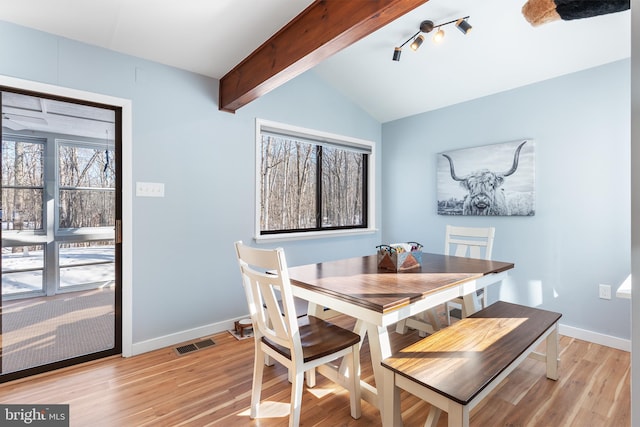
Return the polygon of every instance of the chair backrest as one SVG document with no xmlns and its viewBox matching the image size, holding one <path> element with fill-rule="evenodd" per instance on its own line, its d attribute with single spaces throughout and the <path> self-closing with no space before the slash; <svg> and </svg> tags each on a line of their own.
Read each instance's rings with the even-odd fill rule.
<svg viewBox="0 0 640 427">
<path fill-rule="evenodd" d="M 445 255 L 451 255 L 470 258 L 476 258 L 490 260 L 492 254 L 493 242 L 495 234 L 495 227 L 489 227 L 484 228 L 476 227 L 463 227 L 447 225 L 445 239 Z"/>
<path fill-rule="evenodd" d="M 254 326 L 254 334 L 256 341 L 260 340 L 263 336 L 275 343 L 290 349 L 292 357 L 301 357 L 301 347 L 294 301 L 288 274 L 286 261 L 284 252 L 282 248 L 272 249 L 260 249 L 247 246 L 240 241 L 235 242 L 236 253 L 239 264 L 252 322 Z"/>
</svg>

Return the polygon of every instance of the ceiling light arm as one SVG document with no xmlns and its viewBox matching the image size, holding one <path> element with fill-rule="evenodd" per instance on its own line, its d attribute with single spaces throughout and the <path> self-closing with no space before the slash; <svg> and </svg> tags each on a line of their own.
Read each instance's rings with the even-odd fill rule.
<svg viewBox="0 0 640 427">
<path fill-rule="evenodd" d="M 414 34 L 403 43 L 397 48 L 401 49 L 409 42 L 416 38 L 422 31 L 420 30 Z"/>
<path fill-rule="evenodd" d="M 471 16 L 465 16 L 460 18 L 459 18 L 435 25 L 434 25 L 433 21 L 429 20 L 422 21 L 420 25 L 420 29 L 400 45 L 394 48 L 393 57 L 393 61 L 399 61 L 404 46 L 411 41 L 413 41 L 411 47 L 414 51 L 418 49 L 422 43 L 424 39 L 419 33 L 429 33 L 435 28 L 437 28 L 441 39 L 444 33 L 441 29 L 444 26 L 455 23 L 458 28 L 464 33 L 467 34 L 471 27 L 466 20 Z"/>
<path fill-rule="evenodd" d="M 464 17 L 459 18 L 440 24 L 433 27 L 435 28 L 439 28 L 450 24 L 455 23 L 460 20 L 465 20 L 469 18 L 470 18 L 470 16 L 466 16 Z"/>
<path fill-rule="evenodd" d="M 432 25 L 431 29 L 432 28 L 440 28 L 446 25 L 452 24 L 456 22 L 461 19 L 464 20 L 468 19 L 471 16 L 467 16 L 459 18 L 436 25 Z M 407 44 L 407 43 L 414 39 L 422 32 L 430 32 L 431 30 L 430 28 L 429 31 L 424 31 L 420 29 L 399 46 L 397 47 L 401 49 Z"/>
</svg>

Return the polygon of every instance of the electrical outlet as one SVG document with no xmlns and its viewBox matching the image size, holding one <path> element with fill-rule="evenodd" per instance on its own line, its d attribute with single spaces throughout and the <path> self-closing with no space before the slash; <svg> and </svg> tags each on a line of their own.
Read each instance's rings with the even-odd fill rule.
<svg viewBox="0 0 640 427">
<path fill-rule="evenodd" d="M 600 284 L 599 287 L 599 298 L 604 299 L 610 300 L 611 298 L 611 287 L 610 285 Z"/>
</svg>

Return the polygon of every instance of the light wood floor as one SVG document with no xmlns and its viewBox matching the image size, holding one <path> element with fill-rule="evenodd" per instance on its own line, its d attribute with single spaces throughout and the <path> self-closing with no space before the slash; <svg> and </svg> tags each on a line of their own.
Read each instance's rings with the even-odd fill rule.
<svg viewBox="0 0 640 427">
<path fill-rule="evenodd" d="M 125 359 L 116 357 L 28 379 L 0 385 L 0 402 L 4 404 L 70 404 L 71 426 L 286 426 L 290 388 L 285 370 L 277 365 L 265 369 L 261 420 L 252 420 L 248 417 L 253 359 L 253 339 L 238 341 L 226 332 L 212 336 L 217 345 L 178 357 L 172 347 Z M 495 390 L 471 412 L 471 426 L 617 426 L 630 426 L 630 353 L 562 336 L 560 340 L 561 351 L 560 378 L 557 382 L 546 379 L 542 362 L 527 359 Z M 316 388 L 304 390 L 301 426 L 381 426 L 379 411 L 363 401 L 363 415 L 358 421 L 350 418 L 348 394 L 318 374 Z M 428 405 L 403 392 L 402 407 L 405 426 L 422 426 L 428 411 Z M 363 377 L 373 382 L 371 365 L 368 361 L 368 348 L 365 341 L 361 354 Z M 392 332 L 393 346 L 400 348 L 419 338 L 415 332 L 400 336 Z M 339 318 L 334 322 L 343 326 L 350 326 L 351 319 Z M 446 426 L 447 417 L 444 413 L 437 426 Z"/>
</svg>

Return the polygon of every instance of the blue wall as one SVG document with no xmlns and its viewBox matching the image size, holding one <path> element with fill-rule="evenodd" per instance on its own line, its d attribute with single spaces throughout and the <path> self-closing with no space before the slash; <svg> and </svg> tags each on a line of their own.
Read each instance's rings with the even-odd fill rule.
<svg viewBox="0 0 640 427">
<path fill-rule="evenodd" d="M 290 266 L 370 253 L 379 242 L 418 240 L 430 251 L 442 252 L 445 223 L 498 227 L 493 258 L 515 262 L 516 268 L 507 284 L 492 290 L 491 297 L 550 308 L 564 313 L 562 324 L 616 337 L 630 339 L 630 311 L 628 301 L 598 299 L 598 283 L 616 286 L 628 275 L 630 262 L 629 61 L 623 61 L 450 107 L 381 125 L 310 71 L 232 114 L 219 112 L 216 80 L 0 21 L 0 74 L 133 100 L 133 181 L 164 182 L 166 198 L 135 198 L 133 202 L 133 342 L 141 343 L 212 325 L 221 325 L 248 312 L 231 243 L 237 239 L 253 242 L 255 169 L 254 168 L 255 118 L 260 118 L 373 141 L 377 144 L 377 225 L 384 232 L 350 237 L 316 239 L 261 245 L 285 247 Z M 437 152 L 516 140 L 529 137 L 536 141 L 536 215 L 532 217 L 457 218 L 437 216 L 435 173 Z"/>
<path fill-rule="evenodd" d="M 603 300 L 598 298 L 598 284 L 610 284 L 613 292 L 630 272 L 630 60 L 625 60 L 438 110 L 383 124 L 382 167 L 383 172 L 382 241 L 417 240 L 425 245 L 427 251 L 443 252 L 445 224 L 497 227 L 493 255 L 494 259 L 514 262 L 516 266 L 508 282 L 489 293 L 494 298 L 542 307 L 563 313 L 563 325 L 630 340 L 630 306 L 628 300 Z M 532 217 L 461 217 L 439 216 L 436 212 L 436 161 L 439 152 L 532 138 L 536 146 L 536 214 Z M 407 179 L 407 171 L 412 171 L 414 179 Z"/>
<path fill-rule="evenodd" d="M 372 141 L 379 145 L 381 128 L 380 124 L 324 83 L 311 71 L 232 114 L 218 111 L 218 81 L 191 73 L 3 22 L 0 22 L 0 74 L 18 78 L 109 95 L 133 100 L 133 181 L 165 183 L 165 198 L 133 198 L 133 344 L 173 335 L 179 341 L 181 332 L 213 325 L 218 328 L 248 312 L 232 244 L 240 239 L 253 244 L 255 177 L 255 118 L 261 118 Z M 277 243 L 285 248 L 289 264 L 294 265 L 372 253 L 381 239 L 378 233 L 359 236 Z"/>
</svg>

